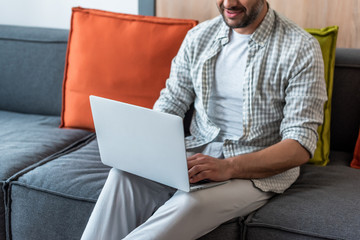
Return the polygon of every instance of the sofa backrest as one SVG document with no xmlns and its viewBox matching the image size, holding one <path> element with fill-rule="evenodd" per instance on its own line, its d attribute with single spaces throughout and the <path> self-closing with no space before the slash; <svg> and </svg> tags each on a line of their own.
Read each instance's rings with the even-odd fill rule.
<svg viewBox="0 0 360 240">
<path fill-rule="evenodd" d="M 353 152 L 357 137 L 360 124 L 360 49 L 352 49 L 338 48 L 336 51 L 336 56 L 332 103 L 331 126 L 331 150 L 350 152 Z"/>
<path fill-rule="evenodd" d="M 62 84 L 68 35 L 68 30 L 36 28 L 30 27 L 23 27 L 0 25 L 0 110 L 14 111 L 25 113 L 52 115 L 60 115 L 61 110 L 62 92 Z"/>
</svg>

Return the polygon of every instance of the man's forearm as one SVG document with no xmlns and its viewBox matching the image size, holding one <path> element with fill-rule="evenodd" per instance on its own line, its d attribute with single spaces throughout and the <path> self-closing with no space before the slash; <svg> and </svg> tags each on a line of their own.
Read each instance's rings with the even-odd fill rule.
<svg viewBox="0 0 360 240">
<path fill-rule="evenodd" d="M 229 169 L 231 178 L 239 178 L 246 179 L 263 178 L 275 175 L 297 166 L 299 166 L 305 163 L 309 160 L 310 156 L 309 152 L 296 141 L 291 139 L 286 139 L 274 145 L 260 151 L 252 153 L 237 156 L 225 159 L 228 163 L 230 167 Z"/>
</svg>

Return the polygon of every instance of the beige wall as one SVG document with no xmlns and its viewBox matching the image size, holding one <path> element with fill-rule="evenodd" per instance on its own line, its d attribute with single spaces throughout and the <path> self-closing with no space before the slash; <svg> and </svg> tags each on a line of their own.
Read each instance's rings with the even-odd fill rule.
<svg viewBox="0 0 360 240">
<path fill-rule="evenodd" d="M 272 8 L 291 19 L 302 27 L 307 28 L 320 28 L 328 26 L 337 25 L 339 26 L 338 47 L 354 48 L 360 48 L 360 0 L 268 0 Z M 218 12 L 215 4 L 216 0 L 157 0 L 156 6 L 157 8 L 157 16 L 179 18 L 187 18 L 200 20 L 200 22 L 214 17 L 218 15 Z"/>
<path fill-rule="evenodd" d="M 180 18 L 195 19 L 200 21 L 200 22 L 214 17 L 219 15 L 216 5 L 216 0 L 156 0 L 156 12 L 157 16 L 165 17 Z"/>
</svg>

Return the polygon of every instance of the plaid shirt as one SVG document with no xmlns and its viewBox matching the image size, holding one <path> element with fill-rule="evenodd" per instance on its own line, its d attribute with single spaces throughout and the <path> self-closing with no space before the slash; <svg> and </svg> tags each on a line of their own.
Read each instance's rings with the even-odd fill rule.
<svg viewBox="0 0 360 240">
<path fill-rule="evenodd" d="M 245 71 L 243 91 L 243 135 L 237 140 L 225 140 L 223 146 L 223 153 L 225 158 L 260 150 L 286 139 L 295 139 L 312 154 L 315 150 L 318 136 L 317 128 L 323 119 L 323 105 L 327 98 L 324 78 L 322 54 L 318 41 L 305 31 L 280 15 L 270 8 L 259 28 L 251 36 L 248 43 L 249 51 Z M 177 55 L 173 60 L 169 79 L 166 83 L 166 88 L 162 90 L 159 98 L 155 104 L 154 109 L 183 117 L 194 101 L 195 110 L 190 129 L 191 135 L 185 139 L 187 148 L 193 148 L 212 142 L 221 130 L 209 118 L 207 114 L 212 83 L 215 76 L 215 65 L 218 54 L 229 41 L 229 28 L 224 22 L 221 15 L 197 26 L 189 31 Z M 280 193 L 287 189 L 299 176 L 299 166 L 277 175 L 261 179 L 252 179 L 253 183 L 262 190 Z"/>
</svg>

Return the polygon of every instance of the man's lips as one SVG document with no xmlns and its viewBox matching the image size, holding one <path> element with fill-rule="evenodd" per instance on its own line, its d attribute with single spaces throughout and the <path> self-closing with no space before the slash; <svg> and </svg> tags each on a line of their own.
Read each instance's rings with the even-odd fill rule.
<svg viewBox="0 0 360 240">
<path fill-rule="evenodd" d="M 241 9 L 234 10 L 226 9 L 224 9 L 224 14 L 225 12 L 226 17 L 231 18 L 235 18 L 240 15 L 245 11 Z"/>
</svg>

